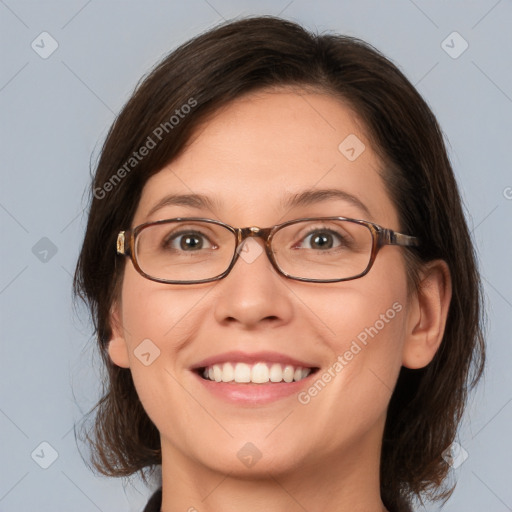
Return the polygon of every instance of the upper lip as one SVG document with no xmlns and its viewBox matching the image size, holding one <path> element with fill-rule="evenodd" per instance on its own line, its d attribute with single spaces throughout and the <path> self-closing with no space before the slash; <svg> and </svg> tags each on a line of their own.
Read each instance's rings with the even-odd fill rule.
<svg viewBox="0 0 512 512">
<path fill-rule="evenodd" d="M 268 351 L 262 351 L 249 353 L 238 351 L 231 351 L 215 355 L 202 360 L 192 366 L 191 369 L 196 370 L 217 364 L 228 362 L 241 362 L 249 364 L 253 364 L 259 362 L 279 363 L 296 367 L 309 368 L 314 368 L 318 367 L 314 364 L 297 359 L 284 354 Z"/>
</svg>

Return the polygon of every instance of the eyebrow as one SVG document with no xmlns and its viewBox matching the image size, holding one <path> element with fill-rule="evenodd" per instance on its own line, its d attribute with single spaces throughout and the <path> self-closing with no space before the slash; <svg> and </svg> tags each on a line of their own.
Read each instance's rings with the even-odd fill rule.
<svg viewBox="0 0 512 512">
<path fill-rule="evenodd" d="M 214 211 L 218 206 L 216 201 L 205 195 L 199 194 L 171 194 L 164 197 L 151 208 L 147 215 L 148 217 L 155 213 L 158 210 L 164 207 L 177 205 L 178 206 L 185 206 L 193 208 Z"/>
<path fill-rule="evenodd" d="M 290 195 L 285 199 L 281 203 L 282 208 L 286 209 L 304 206 L 307 206 L 321 202 L 334 199 L 340 199 L 352 204 L 364 212 L 364 213 L 369 219 L 373 218 L 369 209 L 358 197 L 339 189 L 330 188 L 328 189 L 313 189 L 304 191 L 300 193 Z"/>
<path fill-rule="evenodd" d="M 330 189 L 312 189 L 286 196 L 280 203 L 282 209 L 289 209 L 313 205 L 325 201 L 336 199 L 343 200 L 357 207 L 371 220 L 372 216 L 367 206 L 358 197 L 339 189 L 328 188 Z M 155 204 L 149 211 L 147 215 L 149 217 L 161 208 L 168 206 L 184 206 L 199 209 L 214 211 L 218 209 L 219 203 L 210 197 L 202 194 L 171 194 L 164 197 Z"/>
</svg>

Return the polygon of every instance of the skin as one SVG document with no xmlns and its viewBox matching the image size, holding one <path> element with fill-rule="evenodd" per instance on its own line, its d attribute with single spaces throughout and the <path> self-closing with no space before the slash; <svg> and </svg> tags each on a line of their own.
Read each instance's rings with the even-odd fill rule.
<svg viewBox="0 0 512 512">
<path fill-rule="evenodd" d="M 379 488 L 379 460 L 387 407 L 401 367 L 419 368 L 429 364 L 441 342 L 451 293 L 450 276 L 444 261 L 433 262 L 423 269 L 421 291 L 408 295 L 402 247 L 384 246 L 367 276 L 356 280 L 332 284 L 303 283 L 279 276 L 263 253 L 250 264 L 240 258 L 230 274 L 220 281 L 198 285 L 167 285 L 146 280 L 127 262 L 120 299 L 112 308 L 113 337 L 108 348 L 113 363 L 130 369 L 142 404 L 160 432 L 162 449 L 163 511 L 262 511 L 385 511 Z M 327 95 L 283 89 L 277 91 L 252 93 L 227 105 L 204 124 L 182 155 L 147 181 L 132 224 L 182 216 L 200 216 L 219 219 L 236 227 L 253 226 L 268 227 L 294 218 L 335 215 L 366 219 L 399 231 L 398 216 L 379 174 L 382 165 L 355 114 L 341 102 Z M 255 407 L 230 405 L 209 394 L 189 369 L 203 358 L 231 350 L 250 352 L 269 350 L 314 363 L 325 372 L 367 326 L 371 326 L 396 302 L 403 308 L 307 405 L 299 403 L 296 395 Z M 278 206 L 283 196 L 308 189 L 336 187 L 356 196 L 369 208 L 371 219 L 358 206 L 337 198 L 287 211 Z M 170 193 L 204 193 L 218 202 L 214 211 L 181 206 L 167 206 L 148 217 L 149 210 L 163 197 Z M 338 146 L 349 134 L 356 134 L 367 148 L 353 163 L 338 150 Z M 148 367 L 140 363 L 133 351 L 147 337 L 160 349 L 160 356 Z M 242 464 L 236 453 L 249 441 L 261 452 L 261 459 L 250 468 Z"/>
</svg>

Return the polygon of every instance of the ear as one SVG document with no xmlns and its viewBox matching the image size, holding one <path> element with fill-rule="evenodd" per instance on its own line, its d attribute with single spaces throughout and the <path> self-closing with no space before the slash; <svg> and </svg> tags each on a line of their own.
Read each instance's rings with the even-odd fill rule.
<svg viewBox="0 0 512 512">
<path fill-rule="evenodd" d="M 407 335 L 404 344 L 402 365 L 411 369 L 422 368 L 429 364 L 434 357 L 441 343 L 444 333 L 452 292 L 451 276 L 448 266 L 444 260 L 435 260 L 426 264 L 421 273 L 421 282 L 409 309 L 407 329 Z"/>
<path fill-rule="evenodd" d="M 110 313 L 110 323 L 112 330 L 112 337 L 108 345 L 108 353 L 113 363 L 124 368 L 129 368 L 130 364 L 127 344 L 125 339 L 121 320 L 120 307 L 116 302 L 112 307 Z"/>
</svg>

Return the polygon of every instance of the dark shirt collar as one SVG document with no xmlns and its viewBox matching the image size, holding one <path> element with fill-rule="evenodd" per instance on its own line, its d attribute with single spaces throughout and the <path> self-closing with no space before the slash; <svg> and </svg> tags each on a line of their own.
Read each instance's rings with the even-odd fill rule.
<svg viewBox="0 0 512 512">
<path fill-rule="evenodd" d="M 154 492 L 143 511 L 144 512 L 160 512 L 162 501 L 162 488 L 159 488 L 158 490 Z"/>
</svg>

